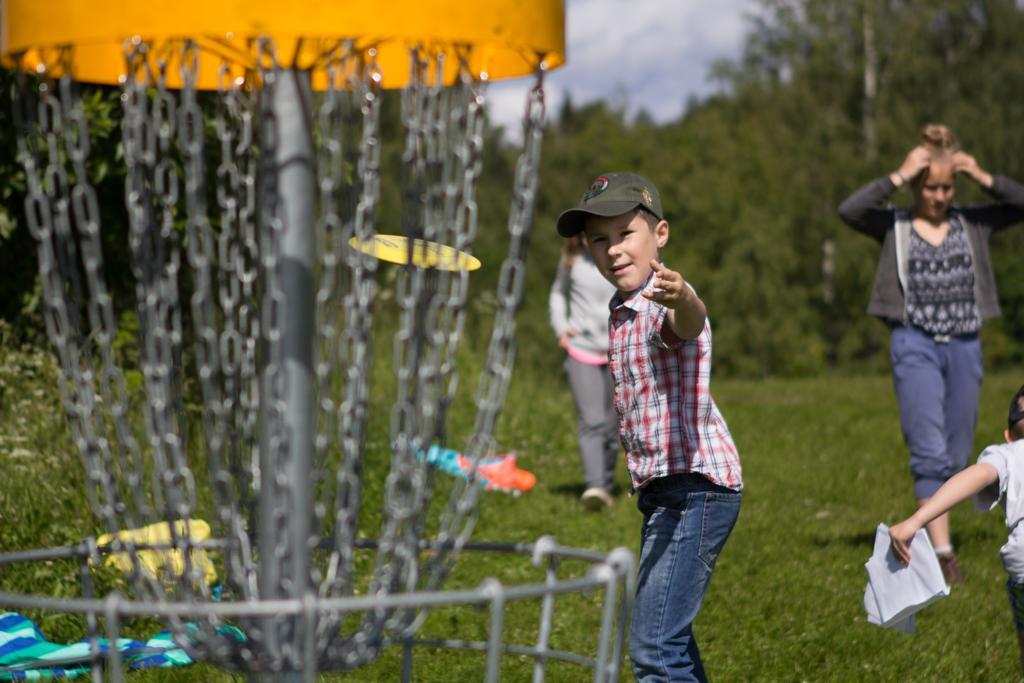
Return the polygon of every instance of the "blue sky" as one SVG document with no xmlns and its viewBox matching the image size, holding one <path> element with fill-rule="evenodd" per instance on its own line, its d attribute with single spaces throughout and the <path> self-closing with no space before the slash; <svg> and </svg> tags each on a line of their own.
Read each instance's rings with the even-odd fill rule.
<svg viewBox="0 0 1024 683">
<path fill-rule="evenodd" d="M 754 0 L 567 0 L 566 19 L 567 64 L 549 75 L 545 86 L 549 115 L 556 112 L 567 94 L 578 104 L 603 99 L 633 115 L 642 107 L 659 123 L 679 117 L 689 96 L 708 95 L 715 87 L 707 78 L 710 65 L 719 58 L 738 58 L 747 24 L 745 15 L 755 9 Z M 515 137 L 524 108 L 524 97 L 530 78 L 490 84 L 488 98 L 492 119 Z"/>
</svg>

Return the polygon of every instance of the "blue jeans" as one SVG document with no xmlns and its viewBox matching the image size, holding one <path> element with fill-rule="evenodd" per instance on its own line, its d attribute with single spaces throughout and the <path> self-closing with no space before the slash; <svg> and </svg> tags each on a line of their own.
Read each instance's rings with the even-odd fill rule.
<svg viewBox="0 0 1024 683">
<path fill-rule="evenodd" d="M 890 356 L 904 439 L 910 453 L 910 468 L 914 481 L 915 498 L 930 498 L 944 482 L 964 468 L 970 460 L 978 412 L 978 400 L 983 371 L 981 345 L 977 335 L 952 337 L 947 341 L 938 341 L 920 329 L 908 326 L 897 326 L 892 329 Z"/>
<path fill-rule="evenodd" d="M 691 624 L 700 610 L 717 558 L 738 518 L 741 493 L 713 484 L 700 475 L 672 475 L 655 480 L 640 490 L 637 504 L 644 517 L 641 533 L 641 547 L 636 594 L 630 633 L 630 653 L 634 675 L 640 683 L 675 683 L 681 681 L 705 681 L 706 677 Z"/>
</svg>

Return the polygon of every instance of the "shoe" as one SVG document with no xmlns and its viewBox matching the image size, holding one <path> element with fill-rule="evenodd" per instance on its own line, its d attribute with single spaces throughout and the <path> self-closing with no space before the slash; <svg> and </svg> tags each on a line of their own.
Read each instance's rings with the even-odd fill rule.
<svg viewBox="0 0 1024 683">
<path fill-rule="evenodd" d="M 953 552 L 948 554 L 942 554 L 937 556 L 943 576 L 947 584 L 958 584 L 963 582 L 963 576 L 956 556 Z"/>
<path fill-rule="evenodd" d="M 590 487 L 584 491 L 580 499 L 582 505 L 585 510 L 595 512 L 604 510 L 610 507 L 614 501 L 612 497 L 606 489 L 599 487 Z"/>
</svg>

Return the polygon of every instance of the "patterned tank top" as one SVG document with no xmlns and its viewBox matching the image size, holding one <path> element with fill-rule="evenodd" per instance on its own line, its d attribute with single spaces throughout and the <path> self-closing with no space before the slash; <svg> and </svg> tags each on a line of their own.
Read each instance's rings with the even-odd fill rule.
<svg viewBox="0 0 1024 683">
<path fill-rule="evenodd" d="M 964 335 L 977 333 L 982 325 L 974 293 L 974 268 L 971 250 L 966 233 L 958 220 L 954 217 L 949 220 L 949 230 L 943 242 L 937 246 L 930 244 L 912 229 L 908 265 L 907 317 L 910 323 L 933 335 Z"/>
</svg>

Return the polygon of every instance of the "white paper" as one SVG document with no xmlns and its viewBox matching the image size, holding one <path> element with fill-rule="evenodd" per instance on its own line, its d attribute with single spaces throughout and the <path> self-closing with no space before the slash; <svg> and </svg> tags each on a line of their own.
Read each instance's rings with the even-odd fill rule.
<svg viewBox="0 0 1024 683">
<path fill-rule="evenodd" d="M 869 580 L 865 590 L 864 601 L 865 609 L 867 613 L 867 619 L 869 623 L 912 635 L 916 633 L 916 623 L 913 613 L 902 620 L 891 622 L 883 626 L 878 611 L 877 598 Z"/>
<path fill-rule="evenodd" d="M 950 590 L 944 579 L 936 556 L 924 528 L 918 531 L 911 543 L 911 562 L 907 565 L 900 563 L 892 551 L 888 529 L 885 524 L 879 524 L 876 533 L 873 553 L 865 565 L 868 575 L 868 583 L 865 590 L 864 603 L 869 623 L 910 633 L 914 632 L 913 614 L 936 600 L 948 595 Z"/>
</svg>

